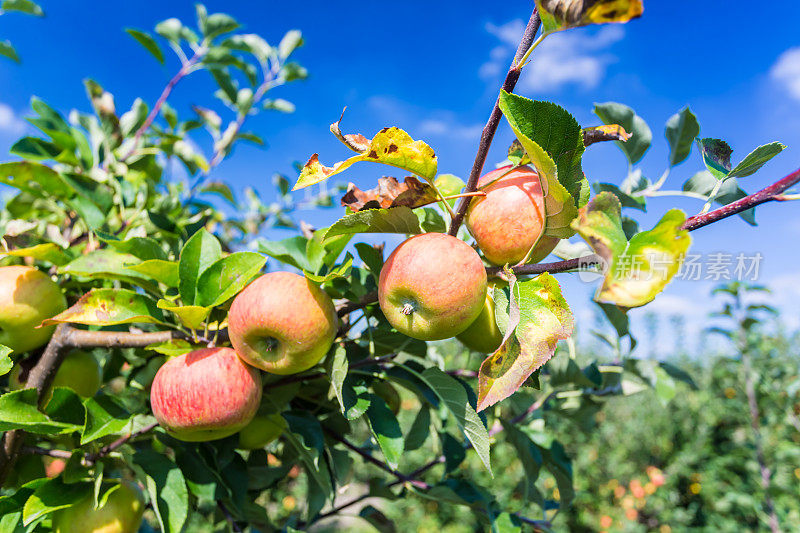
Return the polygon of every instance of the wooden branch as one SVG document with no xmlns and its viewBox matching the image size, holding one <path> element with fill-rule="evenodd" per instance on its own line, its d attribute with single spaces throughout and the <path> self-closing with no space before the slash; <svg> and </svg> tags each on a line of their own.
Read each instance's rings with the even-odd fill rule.
<svg viewBox="0 0 800 533">
<path fill-rule="evenodd" d="M 463 193 L 470 193 L 475 191 L 490 147 L 501 118 L 498 95 L 497 99 L 487 122 L 482 132 L 477 153 L 465 188 Z M 530 47 L 541 23 L 538 11 L 534 8 L 516 52 L 514 59 L 503 83 L 502 90 L 512 93 L 521 75 L 521 67 L 518 63 Z M 471 198 L 465 197 L 460 200 L 449 229 L 449 235 L 456 236 L 468 208 Z"/>
</svg>

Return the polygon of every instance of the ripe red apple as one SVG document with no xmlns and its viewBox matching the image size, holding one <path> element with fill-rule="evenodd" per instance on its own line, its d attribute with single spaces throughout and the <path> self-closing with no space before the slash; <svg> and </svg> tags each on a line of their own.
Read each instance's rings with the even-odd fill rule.
<svg viewBox="0 0 800 533">
<path fill-rule="evenodd" d="M 331 298 L 320 288 L 305 277 L 290 272 L 273 272 L 261 276 L 245 288 L 233 301 L 228 316 L 228 330 L 231 343 L 241 357 L 248 363 L 270 373 L 283 375 L 301 372 L 315 365 L 325 356 L 332 344 L 338 328 L 338 318 Z"/>
<path fill-rule="evenodd" d="M 476 197 L 470 202 L 465 221 L 467 226 L 487 260 L 496 265 L 515 264 L 523 260 L 530 249 L 539 240 L 530 262 L 539 262 L 555 248 L 559 238 L 541 235 L 545 227 L 545 207 L 542 188 L 538 173 L 528 166 L 514 168 L 507 166 L 491 171 L 479 179 L 478 188 L 487 194 L 482 197 Z"/>
<path fill-rule="evenodd" d="M 43 320 L 53 317 L 66 309 L 66 301 L 59 286 L 44 273 L 30 266 L 6 266 L 0 268 L 0 343 L 18 352 L 30 351 L 47 343 L 52 335 L 55 326 L 37 328 Z"/>
<path fill-rule="evenodd" d="M 493 295 L 494 287 L 499 286 L 508 286 L 504 280 L 489 282 L 485 303 L 481 312 L 474 322 L 464 331 L 455 337 L 465 346 L 471 350 L 483 353 L 493 353 L 500 345 L 503 339 L 503 335 L 497 325 L 495 314 L 495 305 Z"/>
<path fill-rule="evenodd" d="M 94 396 L 102 385 L 102 370 L 96 359 L 89 353 L 79 350 L 74 350 L 66 355 L 57 371 L 47 395 L 51 393 L 53 387 L 69 387 L 82 397 L 86 398 Z M 15 390 L 25 388 L 20 381 L 21 366 L 16 365 L 8 376 L 11 388 Z"/>
<path fill-rule="evenodd" d="M 250 423 L 239 432 L 239 448 L 247 450 L 261 449 L 278 438 L 288 426 L 284 418 L 278 413 L 263 415 L 256 415 Z"/>
<path fill-rule="evenodd" d="M 439 233 L 428 233 L 412 237 L 399 245 L 388 258 L 380 273 L 378 287 L 379 304 L 388 321 L 401 333 L 420 340 L 437 340 L 453 337 L 468 327 L 481 312 L 486 294 L 487 278 L 484 266 L 479 256 L 469 245 L 454 237 Z"/>
<path fill-rule="evenodd" d="M 134 484 L 128 481 L 121 481 L 109 496 L 104 505 L 94 510 L 94 498 L 91 493 L 83 499 L 71 506 L 54 512 L 52 518 L 52 528 L 54 533 L 136 533 L 142 523 L 145 505 L 143 496 L 139 488 Z"/>
<path fill-rule="evenodd" d="M 260 403 L 262 392 L 261 378 L 258 370 L 245 364 L 232 348 L 211 348 L 197 350 L 168 360 L 157 372 L 151 387 L 150 395 L 152 411 L 158 422 L 171 435 L 178 439 L 186 441 L 205 441 L 223 438 L 238 432 L 250 422 L 256 413 Z"/>
</svg>

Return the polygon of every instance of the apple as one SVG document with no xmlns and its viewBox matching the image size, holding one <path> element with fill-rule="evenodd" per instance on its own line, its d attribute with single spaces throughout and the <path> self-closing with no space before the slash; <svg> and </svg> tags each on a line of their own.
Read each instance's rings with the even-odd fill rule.
<svg viewBox="0 0 800 533">
<path fill-rule="evenodd" d="M 116 488 L 110 488 L 111 492 L 103 505 L 94 510 L 94 498 L 91 493 L 78 502 L 69 507 L 54 512 L 52 518 L 52 529 L 54 533 L 136 533 L 142 524 L 145 504 L 141 490 L 134 483 L 127 481 L 121 481 Z"/>
<path fill-rule="evenodd" d="M 263 415 L 256 415 L 250 423 L 239 432 L 239 449 L 252 450 L 263 448 L 278 438 L 288 426 L 284 418 L 278 413 Z"/>
<path fill-rule="evenodd" d="M 439 233 L 426 233 L 409 238 L 395 249 L 384 264 L 379 276 L 378 291 L 379 304 L 388 321 L 400 332 L 410 337 L 422 340 L 438 340 L 452 337 L 462 332 L 478 317 L 484 304 L 487 285 L 486 271 L 478 254 L 466 243 L 450 235 Z"/>
<path fill-rule="evenodd" d="M 388 408 L 396 415 L 399 413 L 401 405 L 401 398 L 394 386 L 384 381 L 377 380 L 372 383 L 372 389 L 375 394 L 384 400 Z"/>
<path fill-rule="evenodd" d="M 232 302 L 228 316 L 228 332 L 232 345 L 243 360 L 252 365 L 268 372 L 281 375 L 294 374 L 311 368 L 325 356 L 334 341 L 338 327 L 338 317 L 331 298 L 319 287 L 303 276 L 288 272 L 273 272 L 261 276 L 245 288 Z"/>
<path fill-rule="evenodd" d="M 66 301 L 59 286 L 44 273 L 35 268 L 27 266 L 0 266 L 0 344 L 7 346 L 16 352 L 26 352 L 37 348 L 47 343 L 52 335 L 55 326 L 37 328 L 43 320 L 53 317 L 66 309 Z"/>
<path fill-rule="evenodd" d="M 502 287 L 507 286 L 507 282 L 499 280 L 489 283 L 484 305 L 480 314 L 470 326 L 456 337 L 465 346 L 471 350 L 483 353 L 494 353 L 503 341 L 503 335 L 498 327 L 496 322 L 494 297 L 493 296 L 494 288 L 498 286 Z"/>
<path fill-rule="evenodd" d="M 238 432 L 250 422 L 256 414 L 261 400 L 262 390 L 261 378 L 258 370 L 245 364 L 232 348 L 207 348 L 193 351 L 170 359 L 158 370 L 152 383 L 150 395 L 152 411 L 158 422 L 171 436 L 184 441 L 207 441 L 223 438 Z"/>
<path fill-rule="evenodd" d="M 65 356 L 54 377 L 50 390 L 54 387 L 68 387 L 82 397 L 87 398 L 94 396 L 100 388 L 102 381 L 102 370 L 96 359 L 89 353 L 79 350 L 74 350 Z M 25 388 L 24 384 L 20 382 L 21 367 L 17 364 L 8 376 L 11 388 L 15 390 Z"/>
<path fill-rule="evenodd" d="M 536 244 L 536 248 L 529 261 L 534 263 L 543 260 L 555 247 L 560 239 L 542 234 L 545 227 L 545 207 L 542 188 L 538 173 L 528 166 L 517 167 L 505 166 L 489 172 L 478 180 L 478 189 L 486 193 L 486 196 L 475 197 L 470 203 L 465 220 L 466 226 L 477 242 L 479 247 L 488 261 L 496 265 L 517 264 L 525 258 L 529 250 Z"/>
</svg>

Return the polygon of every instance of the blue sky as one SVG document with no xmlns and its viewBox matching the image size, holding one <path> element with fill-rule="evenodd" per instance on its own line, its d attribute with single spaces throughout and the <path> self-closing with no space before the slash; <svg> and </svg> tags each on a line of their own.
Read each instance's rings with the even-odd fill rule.
<svg viewBox="0 0 800 533">
<path fill-rule="evenodd" d="M 248 128 L 266 137 L 268 150 L 243 145 L 213 173 L 240 188 L 249 185 L 267 193 L 273 171 L 293 175 L 291 164 L 317 152 L 327 164 L 349 155 L 327 130 L 345 105 L 349 107 L 342 127 L 370 136 L 383 126 L 395 125 L 426 141 L 438 152 L 440 171 L 467 176 L 480 132 L 533 2 L 404 2 L 390 6 L 323 2 L 207 2 L 208 10 L 228 12 L 273 43 L 292 27 L 303 31 L 306 43 L 296 57 L 310 72 L 309 80 L 274 93 L 297 104 L 293 115 L 263 114 L 248 123 Z M 516 90 L 524 96 L 555 101 L 570 110 L 582 125 L 598 124 L 591 111 L 594 102 L 619 101 L 628 104 L 647 120 L 654 132 L 654 145 L 640 165 L 645 175 L 655 180 L 663 170 L 667 156 L 662 125 L 671 114 L 688 104 L 700 120 L 702 135 L 723 138 L 733 146 L 735 161 L 760 144 L 780 139 L 789 148 L 741 185 L 751 193 L 800 166 L 800 43 L 795 22 L 800 19 L 800 3 L 782 1 L 780 8 L 758 9 L 751 2 L 645 2 L 645 16 L 628 24 L 579 29 L 548 38 L 535 53 Z M 151 105 L 178 66 L 173 56 L 162 67 L 122 30 L 127 27 L 150 30 L 158 22 L 173 15 L 189 23 L 194 20 L 193 1 L 98 2 L 41 0 L 45 19 L 10 14 L 0 17 L 0 38 L 12 40 L 23 60 L 22 65 L 0 60 L 0 149 L 4 152 L 22 132 L 30 97 L 35 94 L 63 112 L 88 106 L 81 81 L 90 76 L 115 95 L 118 110 L 125 110 L 138 95 Z M 694 233 L 694 251 L 763 254 L 760 278 L 778 290 L 773 300 L 785 309 L 789 323 L 799 326 L 800 276 L 796 268 L 800 227 L 797 203 L 764 205 L 756 212 L 760 228 L 750 228 L 737 218 Z M 666 315 L 683 309 L 694 325 L 709 309 L 704 299 L 712 282 L 675 282 L 650 308 Z M 627 170 L 624 158 L 613 145 L 594 145 L 583 163 L 590 181 L 620 182 Z M 212 82 L 204 72 L 180 82 L 170 103 L 186 114 L 191 104 L 211 105 Z M 692 214 L 701 208 L 698 201 L 670 198 L 653 201 L 642 225 L 651 226 L 666 208 L 677 206 Z M 590 316 L 585 297 L 590 288 L 571 277 L 560 278 L 580 317 Z M 342 177 L 364 188 L 392 169 L 361 165 Z M 702 167 L 696 149 L 688 161 L 674 169 L 667 188 L 675 189 Z M 487 166 L 502 159 L 512 136 L 506 125 L 502 124 Z M 316 226 L 333 222 L 339 211 L 301 214 Z M 630 313 L 640 331 L 642 309 Z"/>
</svg>

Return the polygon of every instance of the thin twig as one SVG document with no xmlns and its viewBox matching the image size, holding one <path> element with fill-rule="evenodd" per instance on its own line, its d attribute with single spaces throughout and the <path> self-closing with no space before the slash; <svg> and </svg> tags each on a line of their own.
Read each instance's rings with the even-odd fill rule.
<svg viewBox="0 0 800 533">
<path fill-rule="evenodd" d="M 207 50 L 205 47 L 199 47 L 191 58 L 182 63 L 181 68 L 166 85 L 158 99 L 143 123 L 135 133 L 133 139 L 131 147 L 118 161 L 124 162 L 128 159 L 135 153 L 139 141 L 145 132 L 149 129 L 174 88 L 180 80 L 190 73 L 192 68 L 202 59 Z"/>
<path fill-rule="evenodd" d="M 468 193 L 475 191 L 490 147 L 501 118 L 499 94 L 489 118 L 482 132 L 477 153 L 465 188 L 463 192 Z M 538 11 L 534 8 L 516 52 L 514 59 L 503 83 L 502 90 L 510 93 L 514 90 L 521 73 L 519 62 L 530 47 L 541 23 Z M 471 199 L 467 197 L 461 199 L 450 225 L 449 234 L 456 236 L 465 215 Z"/>
</svg>

